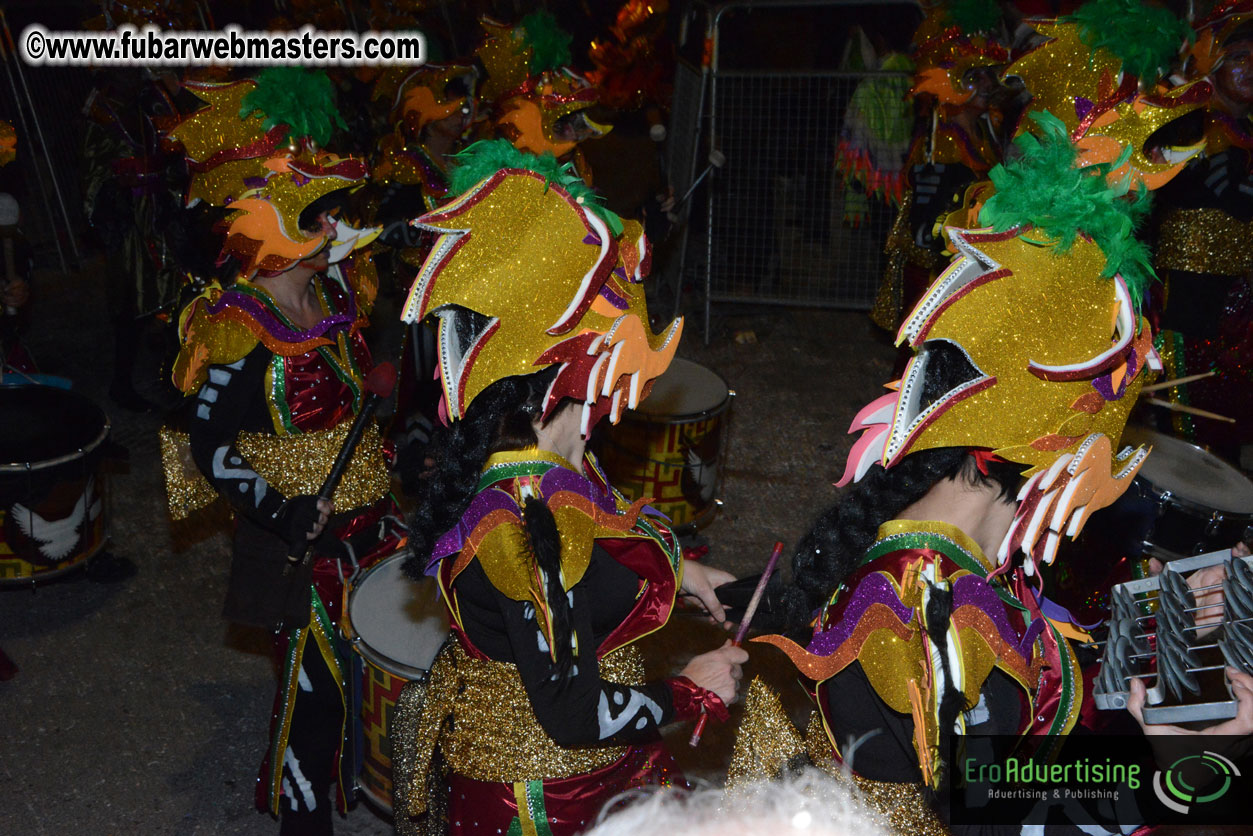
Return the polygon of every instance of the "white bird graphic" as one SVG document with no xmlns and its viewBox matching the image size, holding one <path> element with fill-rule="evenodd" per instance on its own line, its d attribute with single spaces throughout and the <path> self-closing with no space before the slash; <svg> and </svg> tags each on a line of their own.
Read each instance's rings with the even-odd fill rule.
<svg viewBox="0 0 1253 836">
<path fill-rule="evenodd" d="M 94 480 L 89 479 L 82 494 L 70 514 L 65 518 L 50 521 L 21 504 L 13 505 L 10 512 L 12 518 L 16 520 L 23 534 L 38 543 L 41 554 L 52 561 L 59 561 L 70 555 L 79 542 L 79 530 L 90 511 L 90 519 L 94 520 L 99 514 L 101 506 L 99 499 L 94 494 Z"/>
</svg>

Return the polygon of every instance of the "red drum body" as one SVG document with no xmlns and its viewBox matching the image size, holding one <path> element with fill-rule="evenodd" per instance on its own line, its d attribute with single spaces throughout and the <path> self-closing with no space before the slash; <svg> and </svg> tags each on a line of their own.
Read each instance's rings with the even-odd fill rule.
<svg viewBox="0 0 1253 836">
<path fill-rule="evenodd" d="M 363 730 L 363 761 L 357 784 L 368 799 L 389 813 L 392 807 L 392 748 L 390 734 L 393 713 L 402 689 L 409 681 L 426 681 L 431 664 L 450 633 L 447 611 L 438 596 L 438 586 L 432 577 L 415 582 L 402 572 L 401 563 L 407 554 L 398 554 L 385 559 L 362 574 L 352 587 L 342 625 L 343 632 L 363 661 L 361 683 L 361 719 Z"/>
<path fill-rule="evenodd" d="M 607 427 L 595 444 L 596 454 L 613 486 L 633 500 L 649 496 L 652 506 L 670 518 L 673 527 L 681 533 L 693 531 L 713 520 L 721 503 L 716 496 L 721 487 L 725 448 L 726 421 L 734 394 L 720 376 L 692 361 L 676 358 L 655 383 L 648 397 L 634 410 L 628 411 L 617 425 Z"/>
<path fill-rule="evenodd" d="M 98 406 L 77 392 L 46 386 L 4 386 L 0 388 L 0 584 L 28 583 L 53 578 L 81 565 L 103 547 L 108 533 L 104 480 L 99 475 L 101 448 L 109 433 L 109 420 Z"/>
</svg>

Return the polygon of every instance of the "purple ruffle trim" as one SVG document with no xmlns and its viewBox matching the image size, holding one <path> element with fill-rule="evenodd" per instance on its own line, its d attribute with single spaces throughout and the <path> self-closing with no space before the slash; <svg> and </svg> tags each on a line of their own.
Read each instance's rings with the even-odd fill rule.
<svg viewBox="0 0 1253 836">
<path fill-rule="evenodd" d="M 356 320 L 356 308 L 355 303 L 349 294 L 349 308 L 347 312 L 326 317 L 312 328 L 305 331 L 297 331 L 283 324 L 274 312 L 258 299 L 250 294 L 237 291 L 225 291 L 217 301 L 208 305 L 207 310 L 210 315 L 216 315 L 227 307 L 236 307 L 245 311 L 271 335 L 282 342 L 297 343 L 326 336 L 349 327 Z"/>
</svg>

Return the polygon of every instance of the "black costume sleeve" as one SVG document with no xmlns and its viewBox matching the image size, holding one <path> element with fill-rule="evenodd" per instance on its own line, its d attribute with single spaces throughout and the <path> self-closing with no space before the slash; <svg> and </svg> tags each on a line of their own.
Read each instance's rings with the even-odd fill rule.
<svg viewBox="0 0 1253 836">
<path fill-rule="evenodd" d="M 283 536 L 286 516 L 290 516 L 285 497 L 258 474 L 234 444 L 238 433 L 249 425 L 251 415 L 264 398 L 264 375 L 272 354 L 261 344 L 235 364 L 210 366 L 207 380 L 199 391 L 189 424 L 190 448 L 196 464 L 213 486 L 237 511 L 262 528 Z"/>
<path fill-rule="evenodd" d="M 673 702 L 669 686 L 663 680 L 638 686 L 625 686 L 601 680 L 596 652 L 599 641 L 593 625 L 594 611 L 605 604 L 595 588 L 595 578 L 586 578 L 569 591 L 573 629 L 579 650 L 568 676 L 561 677 L 553 660 L 531 603 L 512 600 L 491 585 L 476 560 L 457 579 L 458 598 L 464 610 L 468 602 L 490 596 L 492 608 L 498 613 L 506 642 L 476 641 L 491 657 L 514 663 L 517 667 L 539 724 L 554 741 L 562 746 L 621 745 L 657 740 L 659 727 L 673 719 Z"/>
</svg>

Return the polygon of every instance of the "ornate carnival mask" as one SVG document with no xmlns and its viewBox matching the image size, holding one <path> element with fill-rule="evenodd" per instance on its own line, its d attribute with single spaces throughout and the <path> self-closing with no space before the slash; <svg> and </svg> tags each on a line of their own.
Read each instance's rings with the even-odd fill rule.
<svg viewBox="0 0 1253 836">
<path fill-rule="evenodd" d="M 616 422 L 625 409 L 638 405 L 673 358 L 682 328 L 682 319 L 674 320 L 660 335 L 651 332 L 642 284 L 650 265 L 649 247 L 638 222 L 621 220 L 596 204 L 596 197 L 568 166 L 516 151 L 504 139 L 472 146 L 464 155 L 465 167 L 453 170 L 453 190 L 462 196 L 413 223 L 441 234 L 419 272 L 401 318 L 416 323 L 432 315 L 438 319 L 439 370 L 447 415 L 459 419 L 479 392 L 504 377 L 530 374 L 554 365 L 561 367 L 543 403 L 545 418 L 565 396 L 583 401 L 582 431 L 585 436 L 605 414 Z"/>
</svg>

